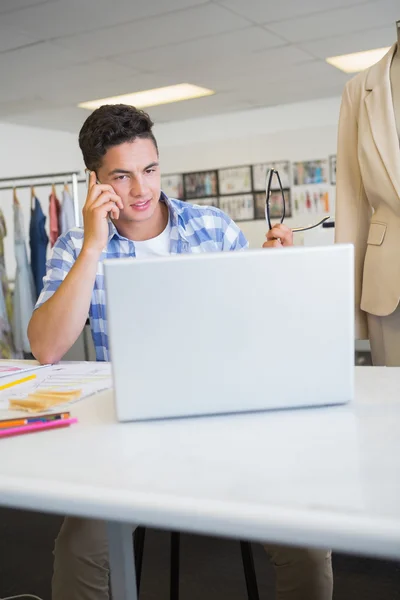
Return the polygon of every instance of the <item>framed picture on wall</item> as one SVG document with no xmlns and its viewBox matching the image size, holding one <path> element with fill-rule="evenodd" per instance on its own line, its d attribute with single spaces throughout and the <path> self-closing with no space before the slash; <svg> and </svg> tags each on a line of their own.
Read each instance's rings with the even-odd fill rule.
<svg viewBox="0 0 400 600">
<path fill-rule="evenodd" d="M 298 162 L 293 164 L 293 177 L 295 186 L 302 185 L 328 183 L 327 166 L 327 160 L 316 160 L 312 161 Z"/>
<path fill-rule="evenodd" d="M 329 158 L 330 181 L 331 185 L 336 185 L 336 155 L 331 155 Z"/>
<path fill-rule="evenodd" d="M 221 196 L 219 199 L 219 208 L 231 217 L 235 221 L 254 220 L 254 202 L 253 193 L 242 194 L 227 196 Z"/>
<path fill-rule="evenodd" d="M 188 200 L 188 202 L 195 205 L 206 206 L 211 206 L 218 207 L 218 197 L 214 197 L 210 196 L 211 197 L 203 198 L 194 198 L 190 200 Z"/>
<path fill-rule="evenodd" d="M 292 200 L 294 207 L 295 214 L 329 214 L 331 209 L 330 197 L 328 184 L 314 185 L 313 184 L 308 186 L 298 186 L 293 189 L 293 195 Z"/>
<path fill-rule="evenodd" d="M 252 191 L 251 172 L 251 166 L 244 166 L 240 167 L 221 169 L 218 171 L 219 189 L 219 195 L 228 195 L 251 192 Z"/>
<path fill-rule="evenodd" d="M 280 219 L 283 214 L 283 209 L 282 194 L 280 190 L 278 191 L 272 191 L 270 198 L 270 216 L 274 219 Z M 265 219 L 266 193 L 264 192 L 254 193 L 255 215 L 255 219 Z M 289 189 L 285 189 L 284 191 L 285 205 L 285 216 L 289 218 L 292 217 L 293 211 L 292 212 L 291 193 Z"/>
<path fill-rule="evenodd" d="M 262 163 L 257 164 L 252 166 L 253 176 L 253 191 L 264 191 L 266 188 L 266 175 L 268 170 L 272 168 L 278 171 L 281 179 L 282 187 L 284 188 L 288 188 L 291 186 L 290 173 L 290 161 L 274 161 L 276 162 Z"/>
<path fill-rule="evenodd" d="M 164 193 L 169 197 L 182 200 L 184 198 L 183 181 L 183 174 L 175 174 L 167 175 L 161 175 L 161 188 Z"/>
<path fill-rule="evenodd" d="M 184 186 L 185 198 L 188 199 L 207 197 L 213 197 L 218 195 L 218 190 L 217 171 L 215 170 L 189 173 L 184 174 Z"/>
</svg>

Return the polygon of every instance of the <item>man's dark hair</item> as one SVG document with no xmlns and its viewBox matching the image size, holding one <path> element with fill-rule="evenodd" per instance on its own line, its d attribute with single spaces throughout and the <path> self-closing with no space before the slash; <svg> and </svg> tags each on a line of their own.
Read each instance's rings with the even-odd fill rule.
<svg viewBox="0 0 400 600">
<path fill-rule="evenodd" d="M 153 123 L 147 113 L 132 106 L 121 104 L 104 105 L 95 110 L 85 121 L 79 133 L 79 145 L 81 149 L 86 167 L 92 171 L 96 171 L 101 165 L 103 157 L 109 148 L 127 142 L 131 142 L 138 138 L 152 140 L 158 153 L 158 148 L 156 140 L 152 132 Z"/>
</svg>

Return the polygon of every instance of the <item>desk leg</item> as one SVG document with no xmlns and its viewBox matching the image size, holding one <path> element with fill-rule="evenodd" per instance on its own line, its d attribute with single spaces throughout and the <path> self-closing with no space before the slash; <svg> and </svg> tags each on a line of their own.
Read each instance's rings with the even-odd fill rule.
<svg viewBox="0 0 400 600">
<path fill-rule="evenodd" d="M 138 600 L 137 594 L 136 579 L 134 564 L 132 533 L 133 526 L 128 524 L 115 522 L 107 522 L 109 549 L 110 573 L 112 596 L 113 600 Z"/>
</svg>

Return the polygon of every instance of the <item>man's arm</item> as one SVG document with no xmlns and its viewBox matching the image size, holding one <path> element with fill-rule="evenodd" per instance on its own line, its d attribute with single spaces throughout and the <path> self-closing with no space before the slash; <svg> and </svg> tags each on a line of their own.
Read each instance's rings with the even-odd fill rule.
<svg viewBox="0 0 400 600">
<path fill-rule="evenodd" d="M 243 250 L 248 248 L 249 244 L 242 232 L 235 222 L 220 210 L 221 221 L 223 234 L 223 240 L 222 249 L 225 251 Z M 278 223 L 266 234 L 266 240 L 263 244 L 262 248 L 279 248 L 293 245 L 293 231 L 285 225 Z"/>
<path fill-rule="evenodd" d="M 75 262 L 73 250 L 62 237 L 54 247 L 45 281 L 44 291 L 39 300 L 39 305 L 43 298 L 44 303 L 35 310 L 28 328 L 28 335 L 33 355 L 42 363 L 51 363 L 59 361 L 75 342 L 83 329 L 87 318 L 99 260 L 108 238 L 108 214 L 118 219 L 122 202 L 110 185 L 97 185 L 95 173 L 91 173 L 89 193 L 83 210 L 84 222 L 84 239 L 81 253 Z"/>
<path fill-rule="evenodd" d="M 248 249 L 249 244 L 243 233 L 236 223 L 227 215 L 223 211 L 218 210 L 218 215 L 221 220 L 221 228 L 223 236 L 222 239 L 222 251 L 238 251 Z"/>
<path fill-rule="evenodd" d="M 91 253 L 83 250 L 72 267 L 63 259 L 64 268 L 71 267 L 64 280 L 60 280 L 59 268 L 52 269 L 52 264 L 62 261 L 57 256 L 57 247 L 49 263 L 48 280 L 45 284 L 44 297 L 46 297 L 47 289 L 57 288 L 50 298 L 35 310 L 31 319 L 28 329 L 28 335 L 33 355 L 43 364 L 58 362 L 76 341 L 85 325 L 90 306 L 90 302 L 96 276 L 98 260 L 96 253 Z M 58 276 L 54 272 L 58 270 Z"/>
</svg>

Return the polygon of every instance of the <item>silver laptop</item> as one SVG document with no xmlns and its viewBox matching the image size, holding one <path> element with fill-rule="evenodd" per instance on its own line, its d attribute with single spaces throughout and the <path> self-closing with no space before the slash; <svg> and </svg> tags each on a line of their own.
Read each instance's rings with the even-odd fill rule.
<svg viewBox="0 0 400 600">
<path fill-rule="evenodd" d="M 150 259 L 120 259 L 105 261 L 105 270 L 110 346 L 115 388 L 116 413 L 120 421 L 191 416 L 348 403 L 353 397 L 354 333 L 353 247 L 337 246 L 183 255 Z"/>
</svg>

